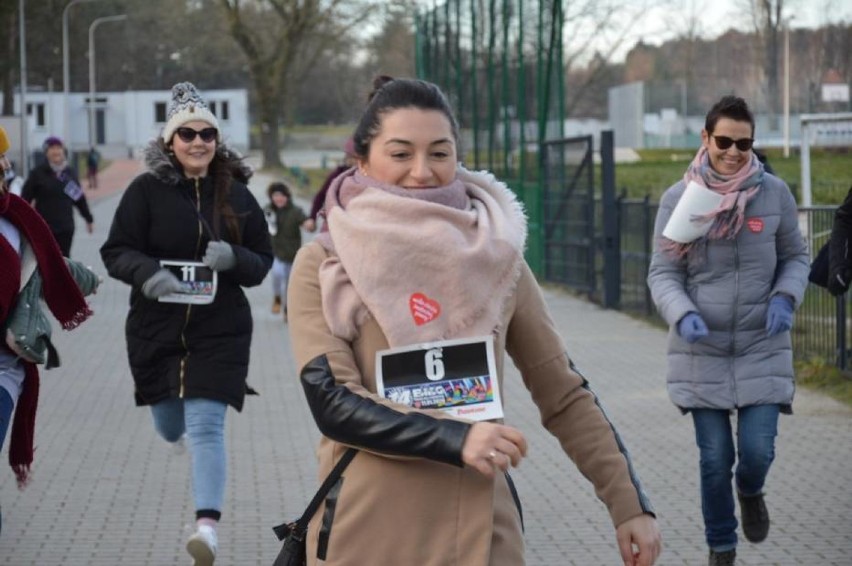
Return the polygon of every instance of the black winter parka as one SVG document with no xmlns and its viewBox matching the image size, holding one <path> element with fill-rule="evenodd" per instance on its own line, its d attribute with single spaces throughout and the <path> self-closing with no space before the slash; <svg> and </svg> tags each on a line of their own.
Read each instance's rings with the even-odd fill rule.
<svg viewBox="0 0 852 566">
<path fill-rule="evenodd" d="M 250 174 L 239 158 L 224 145 L 217 147 L 214 163 L 223 164 L 234 178 L 230 186 L 229 202 L 238 219 L 241 243 L 234 243 L 222 216 L 214 223 L 214 179 L 210 176 L 197 180 L 185 178 L 176 162 L 157 143 L 153 142 L 146 150 L 147 171 L 136 178 L 126 190 L 116 211 L 108 239 L 101 248 L 101 256 L 110 275 L 132 286 L 126 332 L 129 362 L 135 385 L 136 405 L 150 405 L 168 398 L 205 398 L 223 401 L 240 411 L 244 401 L 253 323 L 250 306 L 241 288 L 259 285 L 271 267 L 273 256 L 266 221 L 259 205 L 244 183 Z M 145 298 L 141 292 L 141 285 L 160 269 L 159 259 L 200 261 L 211 238 L 210 230 L 221 225 L 220 238 L 232 244 L 237 261 L 235 268 L 218 273 L 218 289 L 214 302 L 208 305 L 163 303 Z M 198 209 L 207 225 L 199 219 Z"/>
<path fill-rule="evenodd" d="M 76 207 L 87 223 L 94 221 L 84 194 L 75 201 L 64 192 L 64 187 L 71 180 L 79 185 L 79 180 L 73 168 L 67 166 L 58 177 L 47 162 L 34 168 L 30 173 L 23 187 L 21 195 L 27 202 L 35 201 L 35 208 L 45 220 L 54 234 L 73 233 L 75 228 L 72 208 Z"/>
</svg>

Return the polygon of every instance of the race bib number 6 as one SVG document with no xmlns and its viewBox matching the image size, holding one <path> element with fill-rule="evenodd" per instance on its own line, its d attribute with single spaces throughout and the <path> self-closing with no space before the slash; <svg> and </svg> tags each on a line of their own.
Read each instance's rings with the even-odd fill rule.
<svg viewBox="0 0 852 566">
<path fill-rule="evenodd" d="M 376 353 L 377 392 L 384 398 L 419 409 L 438 409 L 459 417 L 475 420 L 487 420 L 503 418 L 503 414 L 494 356 L 493 338 L 488 335 L 474 338 L 433 342 L 380 351 Z"/>
</svg>

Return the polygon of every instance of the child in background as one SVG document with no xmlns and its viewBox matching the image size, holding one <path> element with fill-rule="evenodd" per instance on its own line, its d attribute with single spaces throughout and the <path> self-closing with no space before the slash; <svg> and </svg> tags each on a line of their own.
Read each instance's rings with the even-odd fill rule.
<svg viewBox="0 0 852 566">
<path fill-rule="evenodd" d="M 264 209 L 272 241 L 274 254 L 274 262 L 271 270 L 274 300 L 271 311 L 275 314 L 283 313 L 283 318 L 286 323 L 287 317 L 286 295 L 290 272 L 294 258 L 301 245 L 301 228 L 313 233 L 316 223 L 298 206 L 292 202 L 292 196 L 290 188 L 283 182 L 274 182 L 269 185 L 267 192 L 270 202 Z"/>
</svg>

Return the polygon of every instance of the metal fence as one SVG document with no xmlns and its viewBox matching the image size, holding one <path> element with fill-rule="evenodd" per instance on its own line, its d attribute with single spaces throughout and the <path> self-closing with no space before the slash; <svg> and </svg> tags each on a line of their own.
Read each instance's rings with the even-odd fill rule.
<svg viewBox="0 0 852 566">
<path fill-rule="evenodd" d="M 601 151 L 601 190 L 596 192 L 592 161 L 593 150 L 591 138 L 564 139 L 563 0 L 436 0 L 430 8 L 416 15 L 416 74 L 441 86 L 456 111 L 460 123 L 461 153 L 464 162 L 476 169 L 489 169 L 517 193 L 529 216 L 528 263 L 537 275 L 580 291 L 604 305 L 656 318 L 656 313 L 645 281 L 652 249 L 653 225 L 658 205 L 647 200 L 615 199 L 612 151 Z M 797 358 L 835 359 L 846 368 L 846 302 L 836 301 L 823 289 L 809 288 L 794 327 L 793 340 Z M 823 241 L 830 226 L 829 212 L 815 208 L 801 211 L 807 238 L 815 247 Z"/>
<path fill-rule="evenodd" d="M 543 266 L 541 181 L 542 175 L 539 148 L 545 140 L 562 138 L 564 125 L 563 26 L 563 0 L 446 0 L 416 15 L 416 72 L 419 77 L 438 84 L 448 96 L 459 120 L 462 155 L 465 163 L 476 169 L 488 169 L 509 185 L 518 195 L 530 217 L 530 232 L 527 259 L 534 271 L 540 274 Z"/>
<path fill-rule="evenodd" d="M 596 232 L 595 195 L 592 136 L 583 136 L 569 139 L 548 141 L 541 145 L 542 170 L 541 193 L 543 230 L 543 276 L 546 280 L 567 285 L 580 291 L 591 293 L 596 287 Z"/>
<path fill-rule="evenodd" d="M 836 299 L 824 289 L 814 285 L 808 285 L 802 305 L 797 309 L 792 334 L 795 359 L 804 360 L 816 358 L 834 363 L 842 369 L 849 369 L 850 334 L 850 321 L 846 315 L 848 308 L 849 294 Z M 618 202 L 618 212 L 621 248 L 621 309 L 650 317 L 658 317 L 646 283 L 646 279 L 653 249 L 653 230 L 658 204 L 646 199 L 627 199 L 623 193 Z M 800 226 L 811 245 L 811 256 L 815 255 L 829 237 L 834 215 L 834 207 L 819 207 L 799 208 Z"/>
</svg>

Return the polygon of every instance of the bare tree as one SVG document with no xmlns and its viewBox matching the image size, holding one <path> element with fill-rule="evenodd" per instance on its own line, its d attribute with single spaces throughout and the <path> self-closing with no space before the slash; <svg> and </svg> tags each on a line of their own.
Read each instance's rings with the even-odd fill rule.
<svg viewBox="0 0 852 566">
<path fill-rule="evenodd" d="M 628 45 L 641 38 L 652 14 L 651 7 L 663 9 L 672 4 L 672 0 L 657 1 L 597 0 L 578 1 L 564 4 L 565 54 L 564 71 L 569 79 L 565 107 L 566 115 L 572 115 L 575 108 L 582 105 L 582 99 L 594 92 L 597 97 L 600 86 L 610 78 L 610 66 L 614 58 Z M 580 72 L 574 72 L 575 68 L 580 68 Z"/>
<path fill-rule="evenodd" d="M 258 103 L 263 161 L 263 167 L 283 167 L 280 157 L 279 127 L 282 116 L 292 104 L 295 84 L 302 79 L 325 51 L 345 41 L 347 34 L 367 19 L 377 4 L 373 2 L 348 0 L 219 0 L 227 15 L 230 33 L 245 54 Z"/>
<path fill-rule="evenodd" d="M 18 40 L 18 17 L 17 4 L 10 0 L 0 0 L 0 29 L 5 37 L 4 46 L 5 55 L 0 62 L 0 88 L 2 88 L 2 100 L 2 115 L 10 116 L 13 114 L 13 96 L 15 81 L 18 74 L 14 69 L 19 59 Z"/>
<path fill-rule="evenodd" d="M 410 77 L 415 75 L 415 44 L 413 15 L 416 10 L 416 3 L 411 0 L 389 0 L 383 8 L 383 19 L 381 28 L 367 43 L 369 57 L 365 65 L 367 72 L 378 72 L 392 76 L 403 77 Z"/>
<path fill-rule="evenodd" d="M 766 84 L 767 107 L 770 118 L 769 127 L 773 130 L 778 130 L 781 93 L 779 66 L 779 55 L 781 54 L 784 22 L 782 16 L 784 0 L 751 0 L 751 14 L 753 25 L 759 41 L 763 57 L 763 68 Z"/>
</svg>

